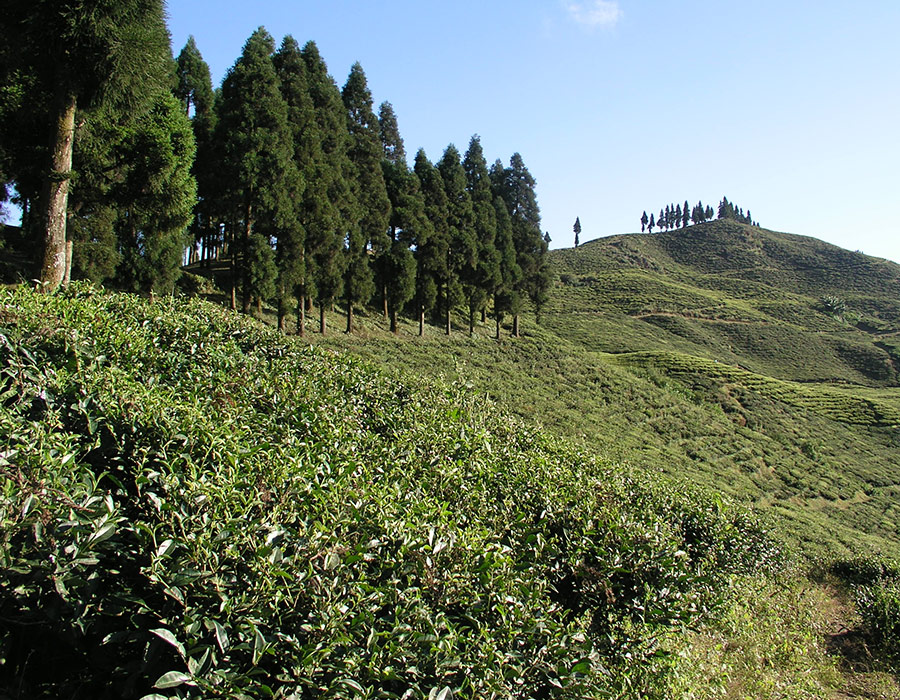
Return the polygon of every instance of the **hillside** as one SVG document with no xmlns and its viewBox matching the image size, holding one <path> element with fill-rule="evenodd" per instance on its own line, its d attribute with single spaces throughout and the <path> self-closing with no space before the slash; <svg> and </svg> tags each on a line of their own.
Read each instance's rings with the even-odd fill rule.
<svg viewBox="0 0 900 700">
<path fill-rule="evenodd" d="M 368 366 L 289 340 L 209 303 L 168 298 L 152 302 L 77 285 L 53 297 L 20 289 L 0 292 L 0 509 L 3 565 L 0 574 L 0 693 L 16 698 L 359 697 L 409 698 L 722 697 L 828 698 L 838 682 L 822 638 L 828 624 L 820 595 L 802 584 L 763 525 L 744 509 L 613 464 L 519 422 L 463 385 L 392 380 Z"/>
<path fill-rule="evenodd" d="M 666 234 L 619 236 L 552 253 L 557 281 L 539 324 L 525 323 L 525 337 L 497 342 L 488 339 L 490 324 L 472 339 L 459 332 L 447 338 L 436 331 L 419 339 L 410 324 L 396 338 L 386 333 L 379 316 L 366 318 L 369 330 L 356 335 L 308 336 L 312 343 L 348 350 L 405 374 L 423 374 L 470 382 L 527 420 L 535 420 L 557 434 L 572 437 L 609 458 L 626 461 L 643 470 L 685 478 L 776 514 L 781 529 L 798 550 L 818 559 L 872 550 L 895 556 L 900 544 L 900 476 L 896 469 L 900 407 L 896 354 L 900 267 L 805 238 L 719 221 Z M 837 297 L 847 305 L 841 317 L 823 307 L 822 296 Z M 711 272 L 728 266 L 724 275 Z"/>
<path fill-rule="evenodd" d="M 804 382 L 825 382 L 880 387 L 897 386 L 900 369 L 900 265 L 844 250 L 811 238 L 773 232 L 723 219 L 662 234 L 614 236 L 552 254 L 560 282 L 547 313 L 547 326 L 593 350 L 612 353 L 659 350 L 682 352 L 740 366 L 771 377 Z"/>
</svg>

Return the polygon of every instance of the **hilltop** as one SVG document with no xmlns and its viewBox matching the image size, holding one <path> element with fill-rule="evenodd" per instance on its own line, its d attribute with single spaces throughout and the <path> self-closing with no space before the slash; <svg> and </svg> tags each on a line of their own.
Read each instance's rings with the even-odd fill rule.
<svg viewBox="0 0 900 700">
<path fill-rule="evenodd" d="M 900 367 L 900 265 L 852 252 L 811 238 L 773 232 L 726 219 L 659 234 L 615 236 L 598 240 L 575 249 L 555 251 L 552 257 L 561 283 L 546 316 L 550 327 L 594 350 L 617 353 L 653 350 L 672 350 L 730 363 L 773 377 L 798 381 L 844 383 L 865 386 L 897 386 Z"/>
</svg>

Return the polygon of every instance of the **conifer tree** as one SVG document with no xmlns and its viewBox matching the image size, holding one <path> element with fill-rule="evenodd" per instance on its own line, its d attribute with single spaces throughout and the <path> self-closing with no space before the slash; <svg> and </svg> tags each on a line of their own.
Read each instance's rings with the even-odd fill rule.
<svg viewBox="0 0 900 700">
<path fill-rule="evenodd" d="M 316 147 L 315 163 L 304 203 L 303 216 L 307 245 L 307 262 L 312 272 L 307 274 L 307 285 L 316 298 L 320 316 L 320 333 L 326 333 L 325 310 L 341 292 L 344 260 L 343 245 L 345 233 L 349 228 L 348 208 L 355 207 L 348 182 L 351 165 L 347 156 L 348 142 L 347 118 L 340 91 L 328 71 L 315 43 L 309 41 L 301 52 L 307 72 L 307 83 L 314 110 L 314 128 L 311 135 Z"/>
<path fill-rule="evenodd" d="M 580 242 L 579 238 L 582 229 L 579 217 L 577 217 L 573 226 L 573 230 L 575 235 L 574 243 L 574 247 L 578 247 Z M 643 229 L 643 223 L 642 225 L 642 231 Z M 646 213 L 644 216 L 646 217 Z"/>
<path fill-rule="evenodd" d="M 689 204 L 687 200 L 685 200 L 682 210 L 682 220 L 681 224 L 683 228 L 689 226 L 690 222 Z"/>
<path fill-rule="evenodd" d="M 385 158 L 392 163 L 406 165 L 406 156 L 404 144 L 400 134 L 397 118 L 390 102 L 385 101 L 380 105 L 378 120 L 381 140 Z"/>
<path fill-rule="evenodd" d="M 350 176 L 351 190 L 356 205 L 353 211 L 353 220 L 349 222 L 346 253 L 347 258 L 344 281 L 344 295 L 347 306 L 347 333 L 352 332 L 353 304 L 367 303 L 375 290 L 372 267 L 369 261 L 370 247 L 377 259 L 389 254 L 391 246 L 387 234 L 390 203 L 385 185 L 381 163 L 383 154 L 378 121 L 372 109 L 372 99 L 363 69 L 359 63 L 354 63 L 342 93 L 342 99 L 348 116 L 349 138 L 348 156 L 351 166 Z M 386 286 L 382 283 L 382 295 L 386 304 Z"/>
<path fill-rule="evenodd" d="M 653 214 L 651 212 L 650 218 L 648 224 L 648 232 L 651 233 L 653 232 L 653 229 L 656 224 L 655 219 Z"/>
<path fill-rule="evenodd" d="M 441 297 L 446 296 L 450 273 L 448 264 L 450 243 L 449 222 L 449 205 L 440 173 L 429 161 L 423 149 L 418 150 L 415 160 L 414 171 L 419 180 L 425 204 L 425 210 L 430 226 L 430 234 L 424 244 L 417 246 L 415 254 L 417 266 L 416 289 L 416 300 L 419 319 L 419 334 L 424 335 L 424 317 L 426 313 L 439 307 Z"/>
<path fill-rule="evenodd" d="M 207 113 L 212 110 L 214 96 L 209 68 L 196 45 L 195 39 L 191 34 L 176 60 L 176 70 L 177 84 L 174 93 L 182 102 L 185 113 L 189 116 L 198 113 Z"/>
<path fill-rule="evenodd" d="M 521 313 L 524 299 L 521 291 L 523 278 L 522 270 L 518 263 L 513 236 L 512 221 L 505 201 L 497 194 L 494 200 L 497 225 L 496 246 L 500 256 L 500 283 L 494 293 L 494 316 L 496 324 L 496 339 L 500 340 L 500 330 L 505 314 L 509 314 L 515 317 Z"/>
<path fill-rule="evenodd" d="M 279 231 L 276 246 L 278 329 L 285 331 L 285 322 L 291 302 L 296 301 L 298 318 L 298 334 L 305 335 L 305 309 L 307 294 L 307 254 L 306 225 L 310 213 L 316 210 L 318 198 L 322 197 L 320 181 L 317 177 L 316 167 L 321 158 L 321 150 L 314 120 L 314 109 L 307 80 L 306 69 L 299 45 L 290 34 L 283 39 L 273 58 L 282 96 L 287 106 L 287 119 L 293 147 L 292 156 L 297 175 L 298 195 L 299 199 L 294 217 Z"/>
<path fill-rule="evenodd" d="M 191 228 L 195 243 L 200 245 L 200 259 L 205 265 L 213 256 L 218 244 L 218 218 L 217 206 L 218 166 L 217 149 L 214 141 L 215 119 L 215 93 L 212 86 L 209 68 L 198 49 L 192 35 L 176 60 L 176 74 L 178 82 L 174 94 L 181 100 L 185 113 L 190 115 L 197 150 L 192 171 L 197 182 L 198 199 Z"/>
<path fill-rule="evenodd" d="M 475 312 L 481 310 L 483 323 L 486 318 L 486 305 L 493 296 L 496 288 L 501 282 L 501 257 L 496 245 L 497 225 L 494 199 L 488 167 L 478 135 L 473 135 L 463 160 L 463 167 L 466 178 L 466 188 L 472 200 L 475 234 L 477 242 L 477 266 L 474 281 L 466 288 L 469 316 L 469 334 L 473 333 Z"/>
<path fill-rule="evenodd" d="M 449 274 L 444 297 L 444 310 L 445 331 L 449 336 L 451 329 L 451 311 L 457 304 L 476 293 L 477 283 L 478 245 L 475 231 L 474 208 L 467 187 L 466 173 L 460 161 L 460 154 L 454 145 L 450 143 L 436 167 L 441 175 L 448 204 L 448 227 L 449 235 L 448 266 Z"/>
<path fill-rule="evenodd" d="M 117 191 L 111 193 L 124 205 L 117 224 L 121 249 L 125 254 L 119 272 L 120 281 L 133 289 L 169 293 L 180 273 L 182 255 L 187 239 L 187 230 L 196 200 L 196 182 L 191 172 L 195 151 L 195 143 L 190 121 L 176 98 L 170 93 L 162 94 L 152 110 L 128 129 L 118 151 L 119 155 L 127 165 Z"/>
<path fill-rule="evenodd" d="M 0 14 L 0 30 L 5 40 L 3 74 L 26 77 L 32 91 L 40 95 L 39 99 L 28 98 L 27 104 L 40 110 L 32 115 L 29 132 L 44 135 L 49 146 L 45 153 L 46 163 L 40 176 L 43 190 L 40 200 L 40 280 L 44 289 L 52 291 L 70 274 L 66 228 L 77 110 L 86 118 L 89 108 L 102 105 L 121 114 L 136 117 L 146 113 L 162 90 L 168 86 L 171 56 L 162 0 L 130 0 L 86 5 L 79 0 L 9 0 Z"/>
<path fill-rule="evenodd" d="M 646 212 L 646 210 L 644 210 L 642 214 L 641 220 L 641 233 L 645 232 L 645 230 L 649 222 L 648 216 Z"/>
<path fill-rule="evenodd" d="M 675 209 L 673 215 L 673 228 L 677 228 L 681 227 L 682 223 L 682 213 L 681 206 L 682 205 L 678 204 Z"/>
<path fill-rule="evenodd" d="M 265 255 L 250 255 L 251 240 L 256 232 L 266 240 L 293 226 L 298 192 L 298 176 L 293 159 L 293 143 L 288 125 L 287 105 L 280 91 L 280 85 L 272 59 L 274 40 L 262 27 L 254 32 L 245 44 L 241 57 L 229 71 L 223 83 L 221 107 L 218 123 L 218 141 L 222 150 L 222 167 L 227 178 L 225 194 L 232 216 L 240 228 L 240 242 L 232 249 L 233 269 L 239 275 L 242 291 L 242 311 L 249 313 L 253 287 L 262 288 L 262 282 L 250 283 L 275 269 L 265 264 Z"/>
<path fill-rule="evenodd" d="M 513 239 L 517 255 L 517 262 L 522 271 L 521 291 L 530 298 L 538 315 L 542 306 L 545 302 L 550 281 L 550 273 L 546 258 L 547 245 L 542 239 L 540 229 L 540 213 L 535 194 L 536 182 L 526 167 L 520 153 L 514 153 L 510 160 L 510 167 L 506 168 L 499 188 L 507 206 L 512 223 Z M 519 313 L 513 315 L 513 337 L 519 337 Z M 492 170 L 492 178 L 495 182 L 501 179 L 499 174 L 495 175 Z"/>
<path fill-rule="evenodd" d="M 662 230 L 667 230 L 665 213 L 663 209 L 661 209 L 657 221 L 658 227 Z"/>
<path fill-rule="evenodd" d="M 397 319 L 398 313 L 413 297 L 416 291 L 416 260 L 411 249 L 424 249 L 431 234 L 431 225 L 426 215 L 425 200 L 417 176 L 409 170 L 405 162 L 394 162 L 385 158 L 382 163 L 388 194 L 391 202 L 390 231 L 391 244 L 389 253 L 385 256 L 381 272 L 386 286 L 386 297 L 391 333 L 398 333 Z"/>
</svg>

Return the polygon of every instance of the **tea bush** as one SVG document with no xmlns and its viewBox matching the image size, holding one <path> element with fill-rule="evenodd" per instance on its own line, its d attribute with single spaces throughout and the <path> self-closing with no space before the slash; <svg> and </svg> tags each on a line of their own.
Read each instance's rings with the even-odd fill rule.
<svg viewBox="0 0 900 700">
<path fill-rule="evenodd" d="M 302 346 L 203 302 L 165 298 L 149 301 L 74 284 L 66 293 L 46 297 L 22 288 L 0 294 L 0 692 L 16 697 L 256 698 L 663 697 L 673 668 L 671 634 L 713 620 L 734 574 L 777 570 L 781 550 L 763 526 L 746 512 L 609 465 L 509 417 L 465 386 L 401 382 L 331 352 Z"/>
</svg>

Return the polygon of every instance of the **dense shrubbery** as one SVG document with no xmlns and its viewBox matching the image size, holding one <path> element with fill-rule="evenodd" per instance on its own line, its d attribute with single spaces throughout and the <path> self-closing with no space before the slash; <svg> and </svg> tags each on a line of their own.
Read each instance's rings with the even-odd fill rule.
<svg viewBox="0 0 900 700">
<path fill-rule="evenodd" d="M 898 562 L 878 557 L 862 556 L 856 558 L 837 562 L 832 567 L 832 571 L 853 587 L 856 605 L 861 617 L 864 630 L 881 653 L 881 657 L 889 663 L 896 670 L 900 670 L 900 566 Z"/>
<path fill-rule="evenodd" d="M 425 698 L 449 688 L 457 697 L 548 697 L 665 696 L 671 632 L 710 620 L 733 573 L 777 568 L 779 548 L 746 512 L 629 476 L 511 420 L 463 386 L 435 388 L 388 380 L 362 365 L 290 342 L 203 302 L 144 301 L 76 285 L 63 295 L 43 296 L 20 290 L 0 295 L 0 557 L 0 690 L 18 697 L 384 697 Z"/>
</svg>

